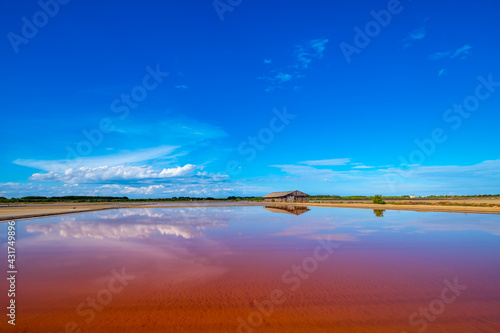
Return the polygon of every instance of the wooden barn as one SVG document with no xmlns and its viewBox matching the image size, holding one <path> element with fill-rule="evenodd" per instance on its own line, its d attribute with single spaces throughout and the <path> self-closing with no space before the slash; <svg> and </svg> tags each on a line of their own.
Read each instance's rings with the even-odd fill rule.
<svg viewBox="0 0 500 333">
<path fill-rule="evenodd" d="M 277 192 L 273 192 L 267 195 L 263 196 L 264 202 L 308 202 L 307 196 L 308 197 L 309 195 L 304 193 L 297 190 L 295 191 Z"/>
</svg>

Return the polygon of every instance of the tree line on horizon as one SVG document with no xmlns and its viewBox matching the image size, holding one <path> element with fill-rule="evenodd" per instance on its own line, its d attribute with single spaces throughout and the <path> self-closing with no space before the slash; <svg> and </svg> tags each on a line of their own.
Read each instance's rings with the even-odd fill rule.
<svg viewBox="0 0 500 333">
<path fill-rule="evenodd" d="M 133 199 L 125 196 L 121 197 L 107 196 L 55 196 L 51 197 L 39 196 L 25 196 L 27 197 L 15 198 L 10 198 L 0 197 L 0 203 L 43 203 L 66 202 L 127 202 L 150 201 L 204 201 L 225 200 L 229 201 L 248 200 L 257 200 L 261 197 L 244 197 L 230 196 L 226 198 L 202 197 L 186 197 L 156 198 Z"/>
<path fill-rule="evenodd" d="M 238 196 L 229 196 L 226 198 L 202 197 L 186 197 L 188 196 L 165 198 L 152 198 L 132 199 L 125 196 L 121 197 L 107 196 L 55 196 L 51 197 L 39 196 L 28 196 L 19 198 L 10 198 L 0 197 L 0 203 L 44 203 L 67 202 L 116 202 L 165 201 L 254 201 L 261 202 L 264 198 L 257 196 L 244 197 Z M 308 200 L 371 200 L 375 197 L 382 199 L 410 199 L 414 200 L 423 199 L 443 199 L 458 198 L 487 197 L 500 197 L 500 194 L 483 194 L 479 195 L 433 195 L 422 197 L 412 198 L 408 195 L 398 196 L 351 196 L 329 195 L 311 195 Z"/>
<path fill-rule="evenodd" d="M 462 198 L 489 197 L 500 197 L 500 194 L 480 194 L 476 195 L 439 195 L 419 196 L 412 198 L 408 195 L 396 196 L 385 196 L 381 195 L 382 199 L 439 199 Z M 313 195 L 308 197 L 311 200 L 370 200 L 374 198 L 374 196 L 367 196 L 357 195 L 351 196 L 329 195 Z"/>
</svg>

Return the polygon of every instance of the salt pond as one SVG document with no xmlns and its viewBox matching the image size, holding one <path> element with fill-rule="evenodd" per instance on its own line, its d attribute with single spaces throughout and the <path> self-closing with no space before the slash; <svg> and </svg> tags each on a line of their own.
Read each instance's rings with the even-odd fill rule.
<svg viewBox="0 0 500 333">
<path fill-rule="evenodd" d="M 340 208 L 233 207 L 202 207 L 123 209 L 75 214 L 27 220 L 17 222 L 17 317 L 15 330 L 22 332 L 155 332 L 417 332 L 500 332 L 500 220 L 499 215 L 357 210 Z M 7 223 L 1 230 L 2 248 L 6 251 Z"/>
</svg>

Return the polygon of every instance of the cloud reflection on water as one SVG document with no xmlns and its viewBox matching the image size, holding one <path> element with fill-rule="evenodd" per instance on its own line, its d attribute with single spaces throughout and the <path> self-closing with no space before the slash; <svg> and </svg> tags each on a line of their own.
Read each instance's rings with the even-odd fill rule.
<svg viewBox="0 0 500 333">
<path fill-rule="evenodd" d="M 202 230 L 224 226 L 228 225 L 227 218 L 222 215 L 204 214 L 200 209 L 171 209 L 167 211 L 155 209 L 121 209 L 114 211 L 107 211 L 95 212 L 88 218 L 82 219 L 71 215 L 63 216 L 54 222 L 26 224 L 26 229 L 30 234 L 39 232 L 45 235 L 58 235 L 64 238 L 92 238 L 103 239 L 148 238 L 157 233 L 161 235 L 171 235 L 188 239 L 202 235 Z"/>
</svg>

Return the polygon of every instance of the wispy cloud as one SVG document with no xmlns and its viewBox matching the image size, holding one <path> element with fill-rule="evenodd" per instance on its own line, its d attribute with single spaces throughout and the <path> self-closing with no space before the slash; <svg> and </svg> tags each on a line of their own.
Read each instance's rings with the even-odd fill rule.
<svg viewBox="0 0 500 333">
<path fill-rule="evenodd" d="M 257 79 L 269 81 L 269 85 L 265 88 L 266 92 L 270 92 L 276 89 L 284 87 L 286 83 L 296 79 L 302 78 L 305 76 L 304 72 L 308 69 L 313 60 L 322 58 L 328 42 L 328 39 L 324 38 L 314 39 L 302 44 L 295 46 L 293 53 L 293 61 L 286 66 L 279 68 L 270 69 L 266 75 L 262 75 Z M 273 62 L 269 59 L 264 59 L 264 63 L 269 64 Z M 298 89 L 296 85 L 292 87 L 297 90 Z"/>
<path fill-rule="evenodd" d="M 164 136 L 164 140 L 169 140 L 166 142 L 175 142 L 183 145 L 187 142 L 197 142 L 215 139 L 226 138 L 229 134 L 221 128 L 210 124 L 201 122 L 193 119 L 174 118 L 152 125 L 148 123 L 146 129 L 153 137 Z"/>
<path fill-rule="evenodd" d="M 87 167 L 92 168 L 99 167 L 104 165 L 109 167 L 126 164 L 142 162 L 162 157 L 166 157 L 180 147 L 176 146 L 161 146 L 147 149 L 141 149 L 131 152 L 125 152 L 103 156 L 74 158 L 70 153 L 67 160 L 46 160 L 18 159 L 12 162 L 15 164 L 30 167 L 45 171 L 64 172 L 72 166 L 77 165 L 80 167 Z"/>
<path fill-rule="evenodd" d="M 289 176 L 291 182 L 294 177 L 302 184 L 306 184 L 317 189 L 326 181 L 336 182 L 336 191 L 346 193 L 353 193 L 353 187 L 358 194 L 371 194 L 375 193 L 390 194 L 416 194 L 423 195 L 434 194 L 467 193 L 472 187 L 479 193 L 497 193 L 500 186 L 500 160 L 489 160 L 473 165 L 459 166 L 453 165 L 431 166 L 416 166 L 411 168 L 411 172 L 405 172 L 405 177 L 399 176 L 399 169 L 393 167 L 369 168 L 349 165 L 351 169 L 338 171 L 330 168 L 322 168 L 297 164 L 279 165 L 271 166 L 278 168 Z"/>
<path fill-rule="evenodd" d="M 326 44 L 327 44 L 329 40 L 325 38 L 318 39 L 314 39 L 304 44 L 296 46 L 295 51 L 296 60 L 297 62 L 295 66 L 303 69 L 307 69 L 314 58 L 315 59 L 321 59 L 326 48 Z"/>
<path fill-rule="evenodd" d="M 500 160 L 488 160 L 477 164 L 463 166 L 455 165 L 433 166 L 417 166 L 411 169 L 411 173 L 412 177 L 422 176 L 429 177 L 433 179 L 451 178 L 459 176 L 461 177 L 470 176 L 488 176 L 497 177 L 500 181 Z M 391 172 L 395 170 L 394 168 L 389 168 L 385 170 Z"/>
<path fill-rule="evenodd" d="M 278 73 L 271 77 L 264 76 L 259 78 L 262 79 L 270 81 L 270 85 L 266 88 L 266 92 L 269 92 L 275 89 L 283 87 L 283 84 L 293 79 L 293 75 L 288 73 L 278 72 Z"/>
<path fill-rule="evenodd" d="M 315 160 L 303 161 L 298 163 L 313 166 L 331 166 L 344 165 L 348 164 L 351 160 L 350 158 L 340 158 L 336 159 L 331 159 Z"/>
<path fill-rule="evenodd" d="M 287 164 L 285 165 L 271 165 L 271 167 L 279 168 L 283 172 L 287 174 L 292 176 L 299 177 L 307 182 L 321 182 L 332 181 L 341 178 L 344 173 L 340 171 L 336 171 L 329 169 L 321 169 L 306 165 Z"/>
<path fill-rule="evenodd" d="M 442 59 L 448 57 L 452 54 L 452 51 L 445 51 L 443 52 L 437 52 L 431 55 L 429 55 L 429 59 L 433 60 L 437 60 Z"/>
<path fill-rule="evenodd" d="M 467 44 L 462 47 L 456 50 L 450 50 L 442 52 L 437 52 L 429 56 L 430 61 L 431 60 L 439 60 L 445 58 L 453 59 L 459 57 L 460 59 L 464 59 L 468 57 L 472 48 L 473 47 Z"/>
<path fill-rule="evenodd" d="M 442 68 L 444 69 L 440 69 L 438 73 L 438 76 L 441 76 L 445 74 L 446 73 L 446 69 Z"/>
<path fill-rule="evenodd" d="M 416 41 L 421 40 L 425 38 L 427 34 L 427 30 L 425 25 L 421 27 L 413 30 L 402 40 L 403 45 L 404 49 L 409 47 Z M 424 20 L 427 21 L 427 20 L 428 19 Z"/>
<path fill-rule="evenodd" d="M 294 77 L 290 74 L 282 73 L 281 72 L 277 74 L 274 79 L 277 81 L 281 82 L 281 83 L 289 81 Z"/>
<path fill-rule="evenodd" d="M 48 172 L 32 174 L 31 180 L 36 181 L 71 183 L 123 182 L 155 182 L 147 178 L 158 179 L 169 179 L 171 173 L 175 173 L 178 167 L 182 171 L 186 171 L 189 165 L 205 166 L 209 160 L 216 160 L 221 153 L 214 152 L 213 146 L 229 135 L 219 127 L 184 117 L 172 117 L 168 120 L 158 119 L 153 122 L 135 122 L 131 124 L 116 124 L 118 137 L 108 141 L 114 145 L 110 147 L 96 147 L 96 156 L 81 156 L 78 152 L 79 147 L 77 143 L 60 150 L 62 159 L 29 159 L 21 158 L 12 162 L 15 164 Z M 138 145 L 144 145 L 152 142 L 168 142 L 172 144 L 146 148 L 142 148 Z M 143 166 L 154 166 L 154 170 Z"/>
<path fill-rule="evenodd" d="M 354 169 L 370 169 L 374 168 L 373 166 L 361 165 L 357 165 L 352 168 Z"/>
<path fill-rule="evenodd" d="M 190 88 L 186 85 L 175 85 L 174 87 L 178 89 L 187 89 Z"/>
<path fill-rule="evenodd" d="M 426 35 L 426 29 L 426 28 L 424 27 L 411 31 L 408 37 L 409 38 L 412 40 L 419 40 L 423 39 Z"/>
<path fill-rule="evenodd" d="M 473 48 L 469 45 L 467 44 L 462 47 L 456 50 L 450 58 L 452 59 L 458 57 L 459 57 L 462 59 L 464 59 L 469 55 L 470 51 Z"/>
</svg>

